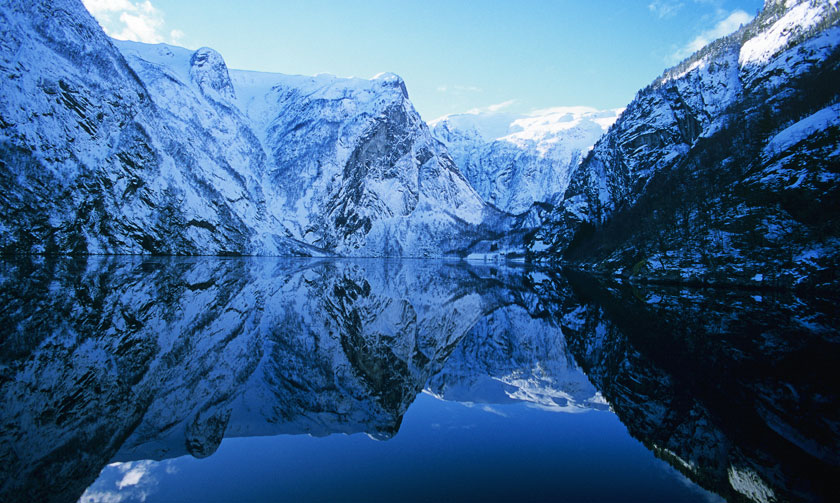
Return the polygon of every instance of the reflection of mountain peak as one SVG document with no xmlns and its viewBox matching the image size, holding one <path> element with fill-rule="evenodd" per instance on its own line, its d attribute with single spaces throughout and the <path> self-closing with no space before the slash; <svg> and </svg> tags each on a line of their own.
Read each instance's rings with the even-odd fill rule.
<svg viewBox="0 0 840 503">
<path fill-rule="evenodd" d="M 497 404 L 516 402 L 525 402 L 547 410 L 566 412 L 580 412 L 591 408 L 604 409 L 609 407 L 568 353 L 564 339 L 558 328 L 531 316 L 525 308 L 515 305 L 509 305 L 498 309 L 479 321 L 452 354 L 442 371 L 429 381 L 429 391 L 443 399 L 463 402 Z"/>
<path fill-rule="evenodd" d="M 378 262 L 324 262 L 290 271 L 283 269 L 264 271 L 257 260 L 244 293 L 260 301 L 251 322 L 245 322 L 239 335 L 226 346 L 248 339 L 253 349 L 234 353 L 231 361 L 223 363 L 224 374 L 214 378 L 229 381 L 228 389 L 217 398 L 227 404 L 229 421 L 225 423 L 225 436 L 244 436 L 306 433 L 318 436 L 331 434 L 364 432 L 383 440 L 396 434 L 403 414 L 429 376 L 433 374 L 467 330 L 489 307 L 484 299 L 473 290 L 474 277 L 455 267 L 453 276 L 429 274 L 428 266 Z M 214 422 L 207 423 L 207 441 L 192 434 L 190 428 L 196 421 L 172 415 L 171 410 L 186 412 L 185 406 L 196 402 L 187 395 L 193 388 L 176 389 L 145 416 L 144 421 L 122 448 L 120 459 L 173 457 L 186 434 L 188 451 L 214 445 Z M 241 374 L 241 382 L 225 376 Z"/>
</svg>

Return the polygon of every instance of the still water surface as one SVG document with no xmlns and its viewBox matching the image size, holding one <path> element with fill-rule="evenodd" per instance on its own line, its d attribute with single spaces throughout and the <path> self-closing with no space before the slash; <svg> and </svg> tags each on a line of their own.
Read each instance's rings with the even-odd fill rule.
<svg viewBox="0 0 840 503">
<path fill-rule="evenodd" d="M 95 257 L 84 259 L 0 261 L 0 501 L 627 501 L 829 501 L 837 492 L 840 420 L 836 364 L 840 346 L 837 311 L 831 301 L 777 293 L 684 289 L 605 283 L 578 273 L 454 262 L 417 261 Z"/>
</svg>

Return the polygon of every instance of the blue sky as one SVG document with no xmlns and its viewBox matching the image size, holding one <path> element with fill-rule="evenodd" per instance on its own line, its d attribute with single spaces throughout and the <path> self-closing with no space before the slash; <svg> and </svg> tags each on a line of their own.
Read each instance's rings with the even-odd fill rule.
<svg viewBox="0 0 840 503">
<path fill-rule="evenodd" d="M 626 105 L 634 94 L 669 67 L 709 41 L 729 32 L 753 17 L 764 0 L 507 0 L 434 0 L 284 1 L 256 0 L 237 2 L 225 0 L 83 0 L 111 36 L 141 41 L 175 43 L 192 49 L 207 45 L 219 51 L 231 68 L 311 75 L 321 73 L 368 78 L 386 70 L 404 77 L 413 103 L 426 121 L 444 114 L 494 107 L 513 112 L 524 112 L 556 106 L 583 105 L 610 109 Z"/>
</svg>

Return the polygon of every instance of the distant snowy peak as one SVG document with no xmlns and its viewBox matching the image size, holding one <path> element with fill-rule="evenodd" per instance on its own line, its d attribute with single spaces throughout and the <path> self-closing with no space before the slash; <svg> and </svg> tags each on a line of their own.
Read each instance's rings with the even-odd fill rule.
<svg viewBox="0 0 840 503">
<path fill-rule="evenodd" d="M 518 119 L 511 123 L 510 132 L 505 138 L 517 141 L 527 140 L 538 141 L 556 141 L 575 129 L 581 130 L 596 129 L 602 133 L 606 131 L 617 119 L 624 109 L 598 110 L 586 107 L 558 107 L 535 112 Z"/>
<path fill-rule="evenodd" d="M 209 48 L 203 47 L 193 53 L 190 60 L 190 77 L 199 87 L 205 96 L 216 97 L 221 97 L 227 100 L 231 100 L 235 99 L 235 93 L 226 64 L 220 54 L 216 51 Z"/>
<path fill-rule="evenodd" d="M 615 122 L 623 109 L 599 110 L 590 107 L 578 106 L 576 107 L 555 107 L 524 114 L 514 114 L 500 111 L 492 112 L 477 111 L 443 116 L 430 122 L 429 125 L 436 134 L 440 130 L 446 129 L 476 135 L 488 142 L 499 140 L 517 141 L 528 140 L 534 141 L 553 140 L 570 130 L 594 124 L 603 131 Z"/>
<path fill-rule="evenodd" d="M 447 115 L 429 122 L 429 126 L 437 134 L 462 135 L 468 137 L 475 137 L 483 141 L 491 141 L 509 135 L 512 122 L 523 116 L 504 112 L 477 112 L 475 113 L 468 113 Z"/>
<path fill-rule="evenodd" d="M 564 191 L 568 183 L 569 174 L 582 160 L 595 143 L 617 119 L 624 109 L 600 110 L 589 107 L 556 107 L 525 114 L 513 114 L 505 112 L 474 112 L 445 116 L 430 123 L 433 135 L 446 145 L 459 168 L 484 199 L 508 212 L 518 214 L 527 211 L 533 203 L 552 200 Z"/>
</svg>

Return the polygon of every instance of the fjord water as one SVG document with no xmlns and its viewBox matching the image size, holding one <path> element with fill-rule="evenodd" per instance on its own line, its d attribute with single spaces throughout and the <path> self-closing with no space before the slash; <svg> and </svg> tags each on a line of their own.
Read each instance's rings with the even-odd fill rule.
<svg viewBox="0 0 840 503">
<path fill-rule="evenodd" d="M 459 262 L 241 258 L 88 257 L 84 258 L 24 258 L 0 263 L 0 501 L 301 501 L 494 500 L 799 501 L 830 500 L 835 493 L 840 457 L 840 418 L 836 365 L 840 351 L 836 303 L 779 292 L 683 289 L 604 282 L 579 273 Z"/>
</svg>

